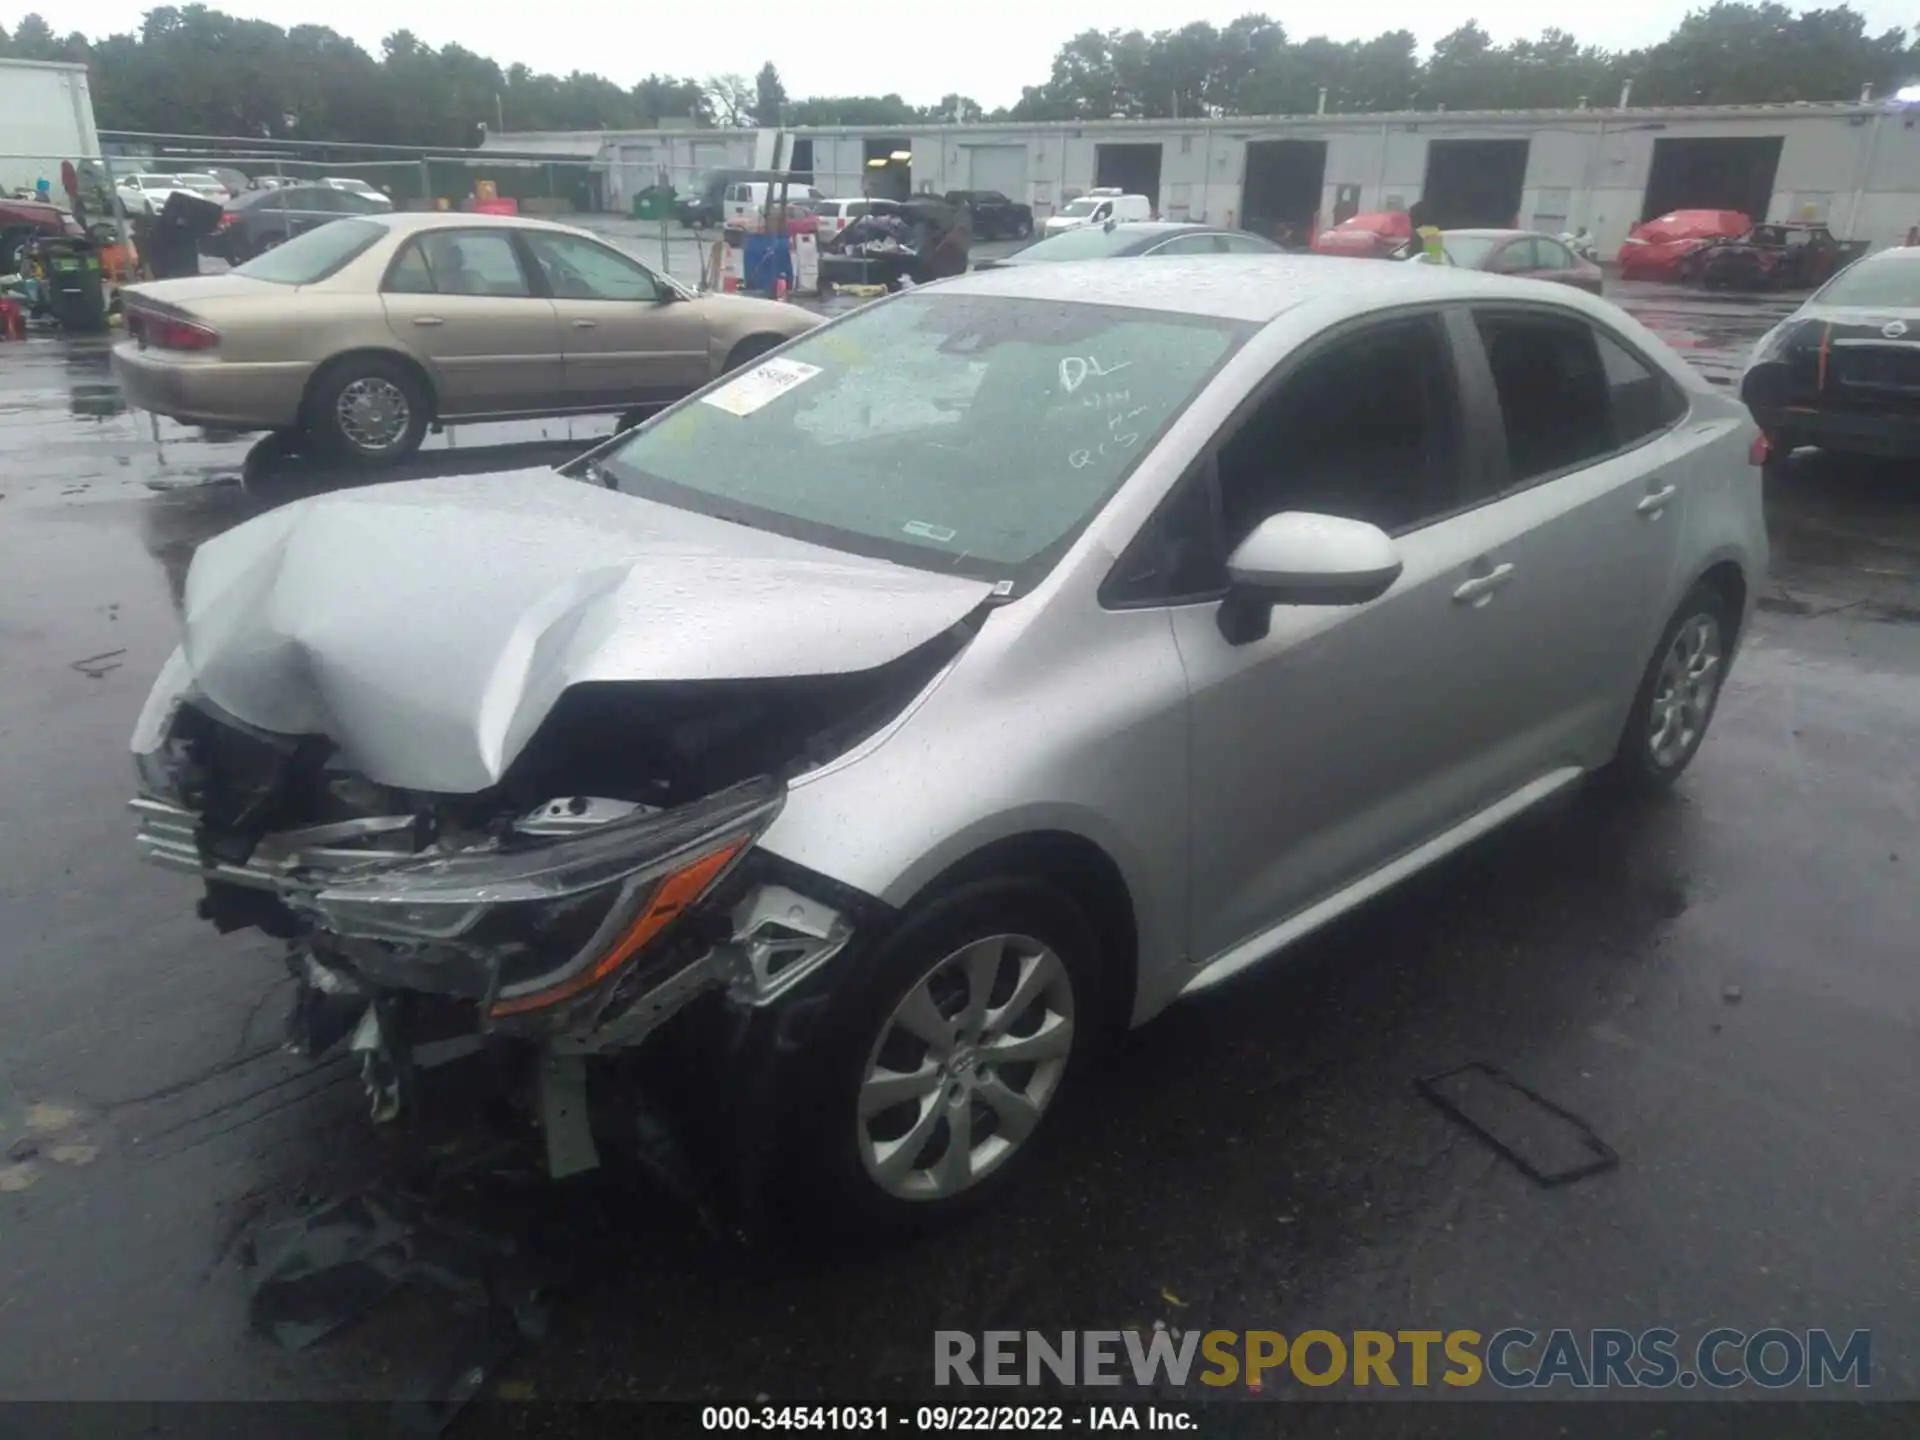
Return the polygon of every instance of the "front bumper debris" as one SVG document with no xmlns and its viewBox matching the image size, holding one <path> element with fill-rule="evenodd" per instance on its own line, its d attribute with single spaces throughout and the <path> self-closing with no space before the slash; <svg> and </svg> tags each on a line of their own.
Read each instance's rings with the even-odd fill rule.
<svg viewBox="0 0 1920 1440">
<path fill-rule="evenodd" d="M 255 923 L 288 940 L 287 962 L 297 984 L 288 1022 L 289 1049 L 316 1059 L 345 1047 L 357 1060 L 374 1121 L 391 1121 L 413 1106 L 417 1072 L 490 1046 L 517 1048 L 525 1055 L 555 1177 L 591 1167 L 597 1159 L 586 1120 L 585 1078 L 587 1062 L 637 1048 L 701 996 L 718 992 L 735 1008 L 767 1008 L 835 958 L 854 935 L 853 908 L 807 894 L 805 876 L 748 852 L 784 799 L 783 786 L 759 780 L 667 812 L 625 802 L 587 798 L 555 800 L 515 819 L 506 831 L 435 834 L 422 814 L 369 815 L 269 832 L 238 846 L 209 845 L 207 818 L 177 801 L 146 794 L 132 801 L 143 858 L 208 882 L 202 912 L 224 929 Z"/>
</svg>

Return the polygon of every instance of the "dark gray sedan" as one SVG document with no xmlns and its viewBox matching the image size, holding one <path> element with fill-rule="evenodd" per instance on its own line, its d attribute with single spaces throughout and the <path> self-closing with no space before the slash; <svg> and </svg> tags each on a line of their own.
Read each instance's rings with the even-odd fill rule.
<svg viewBox="0 0 1920 1440">
<path fill-rule="evenodd" d="M 973 268 L 980 270 L 1020 264 L 1119 257 L 1275 254 L 1285 253 L 1271 241 L 1245 231 L 1178 222 L 1151 222 L 1141 221 L 1081 227 L 1047 237 L 1008 256 L 978 261 Z"/>
</svg>

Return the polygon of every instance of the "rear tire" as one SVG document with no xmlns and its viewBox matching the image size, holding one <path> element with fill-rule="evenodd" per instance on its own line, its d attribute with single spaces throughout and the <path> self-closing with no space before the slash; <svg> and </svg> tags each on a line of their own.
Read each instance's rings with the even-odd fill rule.
<svg viewBox="0 0 1920 1440">
<path fill-rule="evenodd" d="M 737 343 L 726 358 L 723 373 L 730 373 L 750 363 L 783 343 L 779 336 L 749 336 Z"/>
<path fill-rule="evenodd" d="M 306 427 L 331 454 L 360 466 L 381 467 L 395 464 L 412 455 L 421 444 L 430 420 L 431 398 L 425 386 L 410 367 L 400 360 L 370 354 L 336 362 L 321 373 L 310 392 Z"/>
<path fill-rule="evenodd" d="M 1671 786 L 1695 757 L 1717 707 L 1739 619 L 1725 594 L 1702 581 L 1689 591 L 1664 631 L 1637 693 L 1608 773 L 1628 789 L 1657 794 Z"/>
</svg>

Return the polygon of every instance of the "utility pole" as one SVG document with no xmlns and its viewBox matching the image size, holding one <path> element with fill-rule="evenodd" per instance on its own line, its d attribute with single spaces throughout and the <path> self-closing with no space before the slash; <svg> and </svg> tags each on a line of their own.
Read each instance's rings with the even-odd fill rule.
<svg viewBox="0 0 1920 1440">
<path fill-rule="evenodd" d="M 504 132 L 505 128 L 504 123 L 503 105 L 501 93 L 496 91 L 495 95 L 496 107 L 496 133 Z"/>
</svg>

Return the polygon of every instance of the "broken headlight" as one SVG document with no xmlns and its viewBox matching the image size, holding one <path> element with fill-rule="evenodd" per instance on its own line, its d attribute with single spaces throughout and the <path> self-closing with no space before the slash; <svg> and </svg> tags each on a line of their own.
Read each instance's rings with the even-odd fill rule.
<svg viewBox="0 0 1920 1440">
<path fill-rule="evenodd" d="M 776 782 L 759 780 L 730 788 L 694 804 L 659 813 L 640 812 L 563 838 L 510 837 L 486 848 L 422 857 L 330 885 L 302 903 L 331 931 L 343 937 L 454 949 L 487 960 L 495 976 L 489 1007 L 495 1018 L 521 1014 L 570 1000 L 617 974 L 721 879 L 777 814 L 784 792 Z"/>
</svg>

